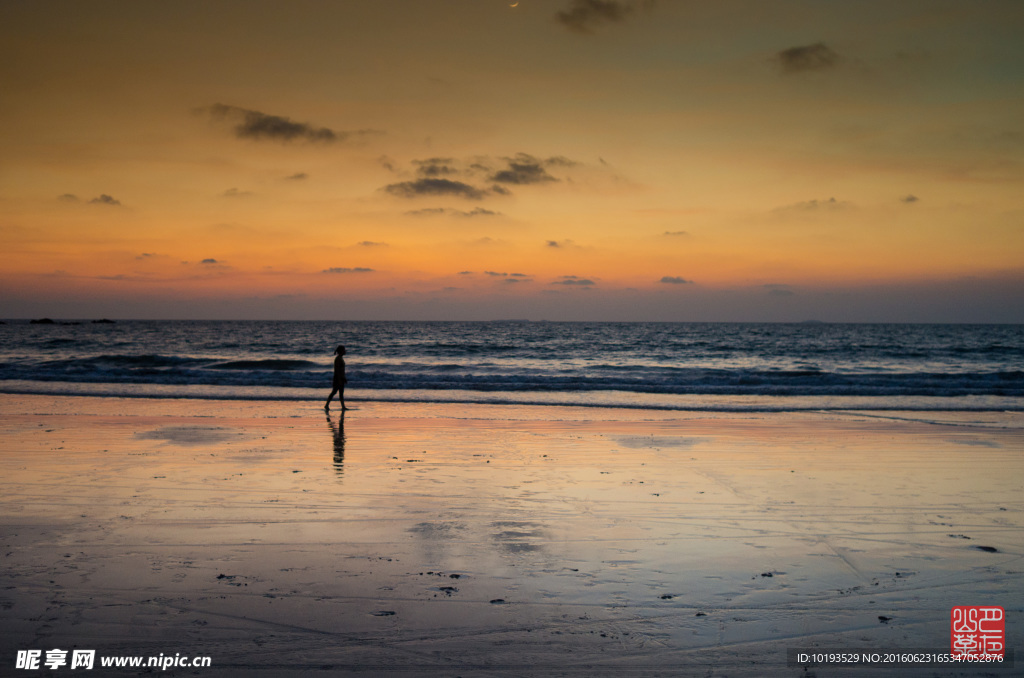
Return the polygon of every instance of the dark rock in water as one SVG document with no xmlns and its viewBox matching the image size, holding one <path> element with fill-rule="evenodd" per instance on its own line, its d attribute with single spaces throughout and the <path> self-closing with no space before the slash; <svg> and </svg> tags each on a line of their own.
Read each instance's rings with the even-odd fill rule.
<svg viewBox="0 0 1024 678">
<path fill-rule="evenodd" d="M 56 324 L 55 321 L 49 318 L 42 318 L 40 319 L 34 319 L 30 320 L 30 324 Z"/>
<path fill-rule="evenodd" d="M 393 616 L 397 613 L 395 611 L 387 610 L 383 610 L 379 611 L 373 612 L 373 616 L 381 616 L 379 617 L 388 616 Z"/>
<path fill-rule="evenodd" d="M 492 604 L 504 604 L 506 600 L 499 598 L 490 600 L 491 605 Z"/>
<path fill-rule="evenodd" d="M 660 596 L 660 599 L 665 600 L 669 600 L 674 598 L 674 594 L 664 594 Z"/>
<path fill-rule="evenodd" d="M 115 324 L 115 321 L 105 318 L 102 319 L 94 320 L 93 319 L 92 324 Z"/>
<path fill-rule="evenodd" d="M 879 615 L 878 618 L 881 623 L 887 623 L 893 619 L 890 617 Z"/>
<path fill-rule="evenodd" d="M 981 550 L 987 552 L 994 553 L 998 552 L 998 549 L 994 547 L 988 546 L 975 546 L 976 549 Z"/>
</svg>

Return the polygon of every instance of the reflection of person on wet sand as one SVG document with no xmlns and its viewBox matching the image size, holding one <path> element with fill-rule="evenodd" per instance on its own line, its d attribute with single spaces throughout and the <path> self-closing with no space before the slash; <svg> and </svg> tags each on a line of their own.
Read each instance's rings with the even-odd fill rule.
<svg viewBox="0 0 1024 678">
<path fill-rule="evenodd" d="M 324 409 L 329 412 L 330 402 L 336 393 L 338 393 L 342 412 L 347 410 L 344 400 L 344 391 L 346 383 L 345 364 L 343 357 L 346 352 L 345 347 L 339 345 L 335 351 L 334 370 L 332 390 L 326 401 Z"/>
<path fill-rule="evenodd" d="M 332 432 L 334 453 L 333 458 L 335 471 L 341 477 L 343 469 L 346 439 L 345 437 L 344 418 L 339 418 L 336 424 L 328 413 L 327 420 Z"/>
</svg>

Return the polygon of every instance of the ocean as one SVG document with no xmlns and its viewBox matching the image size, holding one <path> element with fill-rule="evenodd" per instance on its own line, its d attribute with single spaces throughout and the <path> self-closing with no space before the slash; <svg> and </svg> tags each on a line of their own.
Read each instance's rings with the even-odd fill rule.
<svg viewBox="0 0 1024 678">
<path fill-rule="evenodd" d="M 123 321 L 35 324 L 11 320 L 0 326 L 0 393 L 144 397 L 270 399 L 323 401 L 330 389 L 333 351 L 338 343 L 347 346 L 348 401 L 451 402 L 723 411 L 817 410 L 1024 410 L 1024 325 L 988 325 L 704 323 L 478 322 Z"/>
</svg>

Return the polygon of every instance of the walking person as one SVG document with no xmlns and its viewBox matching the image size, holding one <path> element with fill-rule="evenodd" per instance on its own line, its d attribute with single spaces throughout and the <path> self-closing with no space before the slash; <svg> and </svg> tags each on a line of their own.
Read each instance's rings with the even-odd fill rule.
<svg viewBox="0 0 1024 678">
<path fill-rule="evenodd" d="M 329 411 L 330 403 L 336 392 L 339 396 L 340 405 L 343 412 L 347 410 L 344 400 L 344 391 L 347 380 L 346 377 L 344 356 L 346 352 L 345 346 L 340 345 L 335 349 L 334 369 L 332 391 L 328 397 L 324 407 L 325 411 Z"/>
</svg>

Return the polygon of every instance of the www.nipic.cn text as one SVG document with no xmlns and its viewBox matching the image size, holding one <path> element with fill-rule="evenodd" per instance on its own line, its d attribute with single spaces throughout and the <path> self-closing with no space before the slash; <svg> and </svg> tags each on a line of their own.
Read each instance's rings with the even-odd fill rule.
<svg viewBox="0 0 1024 678">
<path fill-rule="evenodd" d="M 101 656 L 97 658 L 95 650 L 64 650 L 55 648 L 51 650 L 18 650 L 15 669 L 37 670 L 43 668 L 54 670 L 62 668 L 91 670 L 97 666 L 104 668 L 157 668 L 164 670 L 171 668 L 203 668 L 211 666 L 211 658 L 200 656 L 193 657 L 183 656 L 179 653 L 173 655 L 145 656 Z"/>
</svg>

